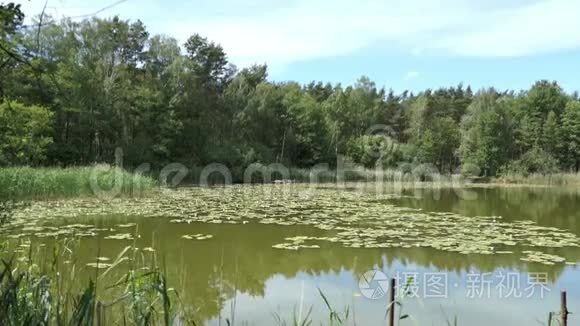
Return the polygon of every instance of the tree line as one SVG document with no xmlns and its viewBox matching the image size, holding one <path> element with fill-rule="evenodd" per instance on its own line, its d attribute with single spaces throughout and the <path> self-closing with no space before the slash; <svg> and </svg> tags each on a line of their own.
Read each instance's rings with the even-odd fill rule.
<svg viewBox="0 0 580 326">
<path fill-rule="evenodd" d="M 71 166 L 114 161 L 115 148 L 123 148 L 127 167 L 146 162 L 159 166 L 173 162 L 197 167 L 218 161 L 232 168 L 242 168 L 256 162 L 267 164 L 277 162 L 296 167 L 310 167 L 324 162 L 334 166 L 338 155 L 343 155 L 355 163 L 371 168 L 378 164 L 386 168 L 430 164 L 446 174 L 473 169 L 479 175 L 494 176 L 509 172 L 528 173 L 577 172 L 580 167 L 580 103 L 578 94 L 567 94 L 556 82 L 538 81 L 525 91 L 501 91 L 491 88 L 476 91 L 462 85 L 423 91 L 398 93 L 378 86 L 367 77 L 362 77 L 352 86 L 319 82 L 304 83 L 269 81 L 267 65 L 259 65 L 237 70 L 220 45 L 195 33 L 182 46 L 173 38 L 162 35 L 150 35 L 142 21 L 131 22 L 115 17 L 107 19 L 93 18 L 79 22 L 68 19 L 57 21 L 47 16 L 37 17 L 34 24 L 26 27 L 20 6 L 10 3 L 0 5 L 0 166 L 29 165 Z M 372 133 L 376 125 L 388 133 Z"/>
</svg>

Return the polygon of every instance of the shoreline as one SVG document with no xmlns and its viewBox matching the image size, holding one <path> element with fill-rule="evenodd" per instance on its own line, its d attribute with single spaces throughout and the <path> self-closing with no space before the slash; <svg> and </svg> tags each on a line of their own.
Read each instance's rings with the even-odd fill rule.
<svg viewBox="0 0 580 326">
<path fill-rule="evenodd" d="M 14 167 L 0 168 L 0 200 L 5 201 L 38 200 L 47 200 L 73 198 L 96 197 L 102 196 L 103 198 L 144 196 L 155 193 L 164 188 L 163 183 L 152 176 L 143 175 L 105 165 L 88 166 L 64 168 L 44 167 Z M 269 184 L 282 186 L 311 184 L 317 187 L 342 188 L 409 189 L 472 189 L 485 188 L 574 189 L 580 189 L 580 174 L 562 173 L 549 175 L 511 176 L 488 178 L 484 183 L 458 175 L 439 175 L 429 176 L 430 181 L 420 181 L 419 177 L 392 170 L 385 171 L 380 174 L 373 170 L 355 169 L 341 175 L 344 180 L 337 181 L 337 170 L 327 170 L 320 172 L 313 170 L 290 168 L 290 179 L 278 180 L 270 174 L 268 178 L 264 178 L 264 174 L 252 179 L 252 183 L 246 183 L 236 180 L 230 185 L 265 185 Z M 174 188 L 191 187 L 204 187 L 198 182 L 192 182 L 196 176 L 192 174 L 179 181 Z M 210 187 L 223 185 L 220 179 L 214 180 Z M 275 179 L 270 182 L 263 182 L 264 179 Z M 115 183 L 121 180 L 120 187 Z M 311 183 L 311 179 L 317 181 Z"/>
</svg>

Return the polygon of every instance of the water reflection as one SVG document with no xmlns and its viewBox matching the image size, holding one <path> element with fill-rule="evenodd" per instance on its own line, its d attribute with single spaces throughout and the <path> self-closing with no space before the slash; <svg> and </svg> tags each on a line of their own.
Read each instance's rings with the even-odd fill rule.
<svg viewBox="0 0 580 326">
<path fill-rule="evenodd" d="M 162 218 L 137 218 L 129 216 L 108 216 L 88 219 L 82 223 L 93 224 L 101 228 L 111 228 L 119 224 L 137 223 L 136 232 L 141 236 L 133 242 L 139 248 L 154 247 L 173 287 L 179 289 L 182 300 L 196 309 L 195 314 L 198 321 L 217 325 L 226 318 L 240 322 L 247 321 L 254 325 L 270 325 L 274 322 L 271 314 L 277 312 L 290 321 L 296 311 L 305 311 L 313 305 L 313 319 L 326 321 L 327 312 L 316 288 L 321 288 L 330 298 L 337 309 L 348 306 L 354 311 L 357 324 L 368 325 L 384 323 L 386 300 L 370 300 L 360 296 L 357 280 L 361 274 L 372 269 L 380 269 L 388 275 L 395 275 L 406 272 L 429 273 L 447 273 L 448 298 L 408 298 L 403 308 L 413 316 L 402 324 L 442 324 L 458 316 L 461 325 L 488 325 L 494 322 L 500 325 L 536 324 L 536 318 L 545 322 L 548 312 L 557 310 L 559 289 L 568 289 L 570 310 L 580 306 L 580 273 L 576 267 L 559 264 L 550 266 L 521 262 L 519 253 L 527 248 L 516 247 L 512 255 L 465 255 L 428 248 L 399 248 L 379 249 L 345 248 L 338 244 L 328 243 L 321 244 L 321 249 L 306 249 L 298 251 L 279 250 L 271 247 L 287 237 L 300 236 L 332 237 L 332 232 L 305 226 L 285 226 L 254 223 L 240 225 L 191 223 L 187 224 L 176 224 Z M 544 226 L 555 226 L 580 235 L 580 228 L 576 221 L 579 217 L 580 203 L 578 195 L 546 189 L 477 189 L 478 201 L 463 201 L 452 191 L 441 190 L 440 199 L 436 200 L 425 189 L 422 198 L 404 198 L 393 200 L 399 205 L 431 211 L 454 212 L 469 216 L 492 215 L 502 216 L 507 221 L 531 219 Z M 474 273 L 517 273 L 524 280 L 528 272 L 547 273 L 549 292 L 543 297 L 498 299 L 497 289 L 493 289 L 490 298 L 467 298 L 468 275 Z M 114 257 L 131 241 L 94 238 L 82 238 L 75 249 L 78 266 L 84 266 L 99 256 Z M 568 261 L 580 261 L 580 250 L 576 248 L 552 248 L 544 251 L 566 257 Z M 181 234 L 213 234 L 213 239 L 202 241 L 182 240 Z M 57 226 L 78 223 L 78 219 L 67 218 L 54 221 Z M 48 244 L 47 250 L 53 243 L 46 239 L 36 239 Z M 86 269 L 92 272 L 83 274 L 88 278 L 94 275 L 94 270 Z M 573 314 L 569 322 L 574 324 Z"/>
<path fill-rule="evenodd" d="M 253 321 L 253 316 L 262 315 L 271 318 L 270 313 L 279 308 L 285 313 L 290 313 L 299 302 L 300 295 L 296 290 L 296 280 L 307 280 L 308 301 L 304 304 L 325 307 L 316 291 L 317 285 L 329 292 L 332 298 L 338 298 L 335 303 L 338 307 L 351 306 L 353 299 L 360 309 L 369 310 L 368 316 L 358 321 L 376 321 L 383 317 L 384 308 L 378 307 L 376 302 L 354 296 L 358 291 L 358 276 L 369 270 L 379 268 L 389 275 L 406 272 L 432 273 L 449 272 L 450 300 L 428 300 L 421 306 L 417 302 L 408 307 L 409 312 L 421 315 L 434 304 L 445 304 L 449 310 L 454 311 L 453 304 L 465 301 L 466 291 L 466 275 L 471 272 L 522 272 L 522 280 L 526 277 L 525 271 L 542 272 L 548 273 L 548 286 L 556 291 L 558 282 L 566 270 L 565 265 L 531 265 L 521 262 L 516 255 L 462 255 L 425 248 L 379 250 L 347 248 L 331 244 L 318 250 L 286 251 L 270 248 L 284 238 L 297 235 L 324 236 L 319 230 L 304 227 L 261 225 L 254 226 L 193 224 L 186 226 L 167 223 L 157 219 L 146 219 L 139 224 L 141 238 L 135 243 L 139 247 L 155 246 L 160 254 L 159 258 L 167 267 L 168 276 L 174 287 L 181 289 L 182 299 L 197 310 L 196 317 L 200 320 L 216 320 L 220 314 L 227 315 L 235 294 L 241 296 L 235 299 L 238 307 L 249 305 L 238 312 L 242 317 L 244 309 L 252 313 L 244 317 Z M 126 243 L 122 241 L 101 241 L 94 239 L 83 239 L 76 253 L 88 262 L 94 260 L 98 251 L 101 256 L 114 257 Z M 215 235 L 211 241 L 188 241 L 173 235 L 184 232 L 197 232 Z M 580 252 L 576 250 L 565 250 L 557 253 L 580 261 Z M 546 302 L 557 302 L 557 297 L 546 298 Z M 479 306 L 476 299 L 467 309 Z M 460 284 L 461 288 L 452 287 L 452 282 Z M 322 309 L 317 317 L 327 316 Z M 540 313 L 551 311 L 545 307 Z M 117 222 L 123 223 L 131 220 L 124 219 Z M 374 306 L 380 313 L 372 312 Z M 570 274 L 576 278 L 580 275 Z M 513 304 L 524 304 L 520 301 Z"/>
<path fill-rule="evenodd" d="M 551 226 L 568 230 L 580 235 L 580 225 L 577 221 L 580 217 L 580 196 L 575 189 L 563 189 L 539 187 L 535 188 L 477 188 L 469 190 L 476 193 L 477 200 L 462 200 L 455 191 L 448 189 L 438 190 L 440 199 L 437 199 L 432 190 L 404 191 L 408 195 L 419 195 L 421 199 L 403 198 L 394 201 L 403 206 L 423 209 L 427 211 L 454 212 L 469 216 L 487 216 L 491 215 L 502 216 L 506 221 L 525 220 L 532 220 L 543 226 Z"/>
</svg>

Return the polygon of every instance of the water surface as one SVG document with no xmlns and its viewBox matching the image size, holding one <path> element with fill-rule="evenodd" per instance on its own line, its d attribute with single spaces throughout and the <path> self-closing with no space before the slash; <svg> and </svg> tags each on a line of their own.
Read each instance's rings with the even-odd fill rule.
<svg viewBox="0 0 580 326">
<path fill-rule="evenodd" d="M 87 269 L 83 277 L 98 275 L 98 270 L 84 266 L 99 257 L 115 257 L 128 243 L 140 248 L 152 247 L 159 262 L 164 266 L 172 286 L 179 290 L 182 300 L 195 309 L 196 319 L 210 325 L 225 324 L 226 318 L 237 324 L 272 325 L 276 314 L 289 321 L 296 315 L 305 316 L 311 307 L 315 324 L 328 321 L 328 311 L 319 293 L 320 288 L 336 310 L 350 309 L 350 324 L 365 325 L 385 324 L 386 295 L 370 300 L 359 289 L 360 275 L 375 269 L 390 277 L 396 277 L 401 285 L 410 278 L 409 294 L 401 300 L 403 313 L 411 316 L 401 321 L 400 325 L 445 325 L 456 317 L 461 325 L 521 325 L 546 324 L 549 311 L 558 311 L 560 290 L 568 290 L 569 311 L 580 311 L 580 271 L 575 263 L 580 261 L 578 242 L 580 235 L 580 197 L 577 192 L 548 188 L 492 188 L 470 189 L 469 196 L 454 190 L 429 189 L 377 194 L 373 187 L 363 190 L 347 188 L 292 186 L 236 186 L 228 188 L 181 189 L 145 199 L 73 200 L 54 202 L 36 202 L 26 209 L 14 212 L 15 221 L 3 227 L 5 236 L 12 242 L 32 238 L 34 244 L 43 243 L 48 247 L 74 237 L 74 263 Z M 212 235 L 207 240 L 195 240 L 195 235 Z M 113 239 L 125 233 L 131 239 Z M 438 279 L 445 281 L 443 286 L 431 283 Z M 569 323 L 574 324 L 578 319 L 572 314 Z M 371 282 L 371 288 L 379 287 L 378 282 Z"/>
</svg>

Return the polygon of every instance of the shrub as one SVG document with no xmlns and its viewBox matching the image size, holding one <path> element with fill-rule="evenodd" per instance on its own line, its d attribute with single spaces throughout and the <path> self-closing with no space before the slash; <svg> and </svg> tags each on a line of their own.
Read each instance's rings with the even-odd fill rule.
<svg viewBox="0 0 580 326">
<path fill-rule="evenodd" d="M 534 148 L 523 155 L 519 160 L 513 161 L 504 166 L 501 171 L 500 175 L 515 174 L 520 174 L 524 176 L 527 176 L 531 174 L 550 174 L 558 172 L 558 161 L 546 152 L 538 148 Z"/>
</svg>

